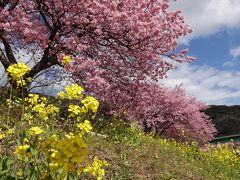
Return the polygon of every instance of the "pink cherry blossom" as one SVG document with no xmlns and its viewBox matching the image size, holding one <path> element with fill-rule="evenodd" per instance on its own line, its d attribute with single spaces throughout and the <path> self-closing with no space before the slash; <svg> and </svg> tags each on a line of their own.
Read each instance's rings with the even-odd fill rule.
<svg viewBox="0 0 240 180">
<path fill-rule="evenodd" d="M 191 62 L 194 58 L 187 56 L 187 50 L 176 51 L 179 38 L 192 32 L 185 22 L 180 10 L 175 11 L 169 10 L 169 0 L 50 0 L 5 0 L 0 2 L 0 39 L 2 43 L 0 55 L 0 60 L 6 70 L 12 64 L 18 62 L 13 53 L 20 47 L 28 51 L 37 50 L 43 54 L 39 59 L 35 59 L 36 63 L 24 78 L 33 77 L 42 71 L 56 65 L 61 65 L 62 58 L 67 55 L 72 57 L 72 63 L 65 67 L 67 71 L 73 75 L 74 79 L 86 88 L 90 92 L 95 94 L 106 105 L 110 105 L 109 111 L 127 109 L 129 118 L 135 119 L 142 123 L 146 123 L 150 127 L 164 126 L 167 122 L 175 122 L 163 133 L 168 135 L 181 129 L 193 130 L 191 137 L 205 141 L 211 138 L 214 130 L 204 114 L 199 112 L 202 108 L 201 103 L 188 97 L 181 90 L 171 90 L 146 83 L 152 82 L 165 77 L 167 72 L 174 68 L 173 61 L 180 62 Z"/>
</svg>

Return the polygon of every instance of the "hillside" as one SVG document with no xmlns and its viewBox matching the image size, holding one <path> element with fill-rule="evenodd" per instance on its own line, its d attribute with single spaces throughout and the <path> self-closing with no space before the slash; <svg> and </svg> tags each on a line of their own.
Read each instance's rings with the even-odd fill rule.
<svg viewBox="0 0 240 180">
<path fill-rule="evenodd" d="M 174 140 L 155 137 L 150 134 L 143 134 L 136 125 L 127 123 L 120 119 L 113 118 L 113 119 L 99 115 L 97 119 L 93 124 L 93 130 L 84 136 L 84 141 L 88 144 L 89 152 L 88 157 L 85 157 L 87 163 L 97 156 L 102 160 L 106 160 L 108 164 L 105 168 L 105 175 L 103 179 L 125 180 L 136 179 L 192 179 L 196 180 L 207 179 L 240 179 L 240 165 L 239 150 L 227 145 L 223 145 L 218 147 L 214 146 L 199 147 L 195 144 L 185 143 L 179 143 Z M 37 149 L 33 149 L 41 140 L 49 135 L 42 132 L 40 128 L 35 132 L 40 135 L 31 137 L 27 126 L 32 127 L 31 122 L 27 122 L 19 121 L 20 109 L 14 107 L 10 114 L 6 104 L 2 102 L 0 105 L 0 138 L 0 179 L 46 179 L 46 170 L 48 170 L 48 165 L 42 163 L 42 158 L 44 154 L 43 147 L 40 143 Z M 34 123 L 38 123 L 39 127 L 43 128 L 50 133 L 56 132 L 55 136 L 61 136 L 68 129 L 72 131 L 74 128 L 70 122 L 64 123 L 63 119 L 51 119 L 43 120 L 33 119 Z M 27 146 L 28 141 L 33 143 L 29 143 L 32 147 L 28 152 L 29 156 L 24 159 L 16 159 L 16 148 L 22 147 L 23 148 Z M 70 172 L 74 177 L 71 176 L 67 179 L 93 179 L 93 176 L 86 174 L 76 175 L 76 172 Z M 30 168 L 24 171 L 20 168 L 24 165 Z M 50 125 L 52 128 L 51 132 L 48 131 L 46 124 Z M 22 143 L 25 145 L 16 147 L 18 143 Z M 63 139 L 59 142 L 63 143 L 68 140 Z M 22 156 L 27 151 L 22 149 Z M 68 146 L 66 143 L 65 147 L 61 146 L 65 150 Z M 31 164 L 34 163 L 37 169 Z M 51 138 L 51 142 L 56 141 Z M 66 137 L 71 138 L 70 134 Z M 41 156 L 35 156 L 41 153 Z M 52 173 L 51 167 L 50 172 Z"/>
<path fill-rule="evenodd" d="M 238 134 L 240 133 L 240 105 L 229 106 L 223 105 L 212 105 L 204 112 L 208 115 L 209 115 L 216 127 L 219 133 L 215 136 L 218 137 L 229 135 Z"/>
<path fill-rule="evenodd" d="M 92 130 L 83 138 L 87 144 L 89 149 L 89 153 L 85 163 L 90 163 L 96 155 L 99 159 L 107 161 L 108 166 L 104 167 L 105 175 L 103 179 L 125 180 L 132 179 L 200 179 L 226 179 L 230 177 L 232 179 L 240 179 L 240 162 L 239 153 L 240 149 L 228 145 L 214 146 L 207 145 L 203 148 L 194 143 L 179 143 L 174 140 L 157 137 L 141 132 L 139 128 L 136 124 L 130 124 L 118 118 L 105 117 L 99 113 L 96 120 L 92 122 Z M 15 101 L 14 106 L 10 112 L 6 102 L 6 98 L 3 94 L 8 92 L 3 90 L 0 96 L 0 147 L 0 179 L 30 179 L 30 177 L 37 179 L 44 174 L 46 166 L 41 164 L 44 153 L 40 148 L 44 147 L 40 144 L 37 146 L 38 150 L 31 149 L 29 153 L 33 154 L 42 153 L 40 159 L 29 161 L 28 156 L 24 161 L 29 168 L 35 163 L 41 170 L 35 169 L 31 169 L 24 174 L 21 168 L 23 160 L 16 158 L 16 144 L 22 143 L 26 145 L 22 136 L 27 137 L 33 148 L 37 139 L 32 138 L 28 133 L 33 123 L 44 129 L 49 133 L 55 132 L 58 137 L 67 132 L 74 132 L 73 122 L 69 119 L 65 117 L 59 119 L 58 116 L 40 120 L 42 117 L 35 116 L 31 121 L 25 122 L 20 119 L 21 106 L 18 106 L 19 102 Z M 223 130 L 220 132 L 228 133 L 225 128 L 231 127 L 236 129 L 236 125 L 228 123 L 224 124 L 227 118 L 231 115 L 228 111 L 228 107 L 224 106 L 221 108 L 217 106 L 212 106 L 207 113 L 213 118 L 215 122 L 222 119 L 221 123 L 217 124 Z M 239 108 L 231 108 L 233 122 L 237 122 L 237 115 Z M 77 178 L 86 179 L 93 179 L 93 176 L 86 174 L 82 174 Z M 65 112 L 68 107 L 64 103 L 59 106 L 62 109 L 61 114 Z M 35 107 L 39 107 L 38 104 L 45 103 L 45 100 L 38 99 Z M 38 134 L 43 138 L 47 138 L 48 134 Z M 47 128 L 48 124 L 52 128 L 50 132 Z M 46 106 L 48 111 L 51 111 L 50 106 Z M 30 109 L 25 109 L 32 111 L 32 106 Z M 50 100 L 52 98 L 46 97 Z M 33 103 L 35 98 L 33 97 Z M 39 142 L 41 143 L 40 137 Z"/>
</svg>

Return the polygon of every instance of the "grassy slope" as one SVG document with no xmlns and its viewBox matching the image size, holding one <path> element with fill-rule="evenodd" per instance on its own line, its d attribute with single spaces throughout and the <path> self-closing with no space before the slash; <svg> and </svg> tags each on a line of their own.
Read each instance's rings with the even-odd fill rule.
<svg viewBox="0 0 240 180">
<path fill-rule="evenodd" d="M 88 143 L 91 150 L 91 154 L 95 154 L 102 158 L 107 160 L 110 165 L 106 171 L 106 179 L 181 179 L 205 179 L 209 180 L 216 179 L 240 179 L 240 157 L 233 159 L 226 157 L 229 156 L 221 152 L 217 152 L 209 151 L 207 154 L 207 158 L 202 159 L 199 153 L 200 151 L 194 146 L 183 144 L 179 144 L 174 141 L 155 138 L 150 135 L 145 135 L 136 130 L 136 128 L 128 128 L 128 125 L 118 120 L 107 120 L 99 121 L 94 125 L 95 134 L 89 135 L 88 139 Z M 0 126 L 2 126 L 4 121 L 6 120 L 7 112 L 2 106 L 0 112 Z M 13 113 L 10 119 L 14 120 L 18 116 Z M 236 161 L 239 163 L 232 163 Z"/>
<path fill-rule="evenodd" d="M 155 138 L 150 135 L 145 135 L 136 131 L 123 129 L 123 126 L 117 127 L 112 127 L 108 126 L 102 130 L 104 134 L 108 134 L 107 139 L 96 135 L 89 139 L 90 145 L 93 149 L 95 154 L 97 154 L 107 160 L 111 165 L 107 171 L 106 174 L 107 179 L 195 179 L 240 179 L 240 164 L 234 166 L 231 160 L 228 159 L 226 154 L 222 151 L 214 151 L 214 150 L 207 152 L 207 158 L 204 159 L 200 158 L 204 153 L 201 152 L 194 146 L 184 144 L 180 144 L 174 141 Z"/>
</svg>

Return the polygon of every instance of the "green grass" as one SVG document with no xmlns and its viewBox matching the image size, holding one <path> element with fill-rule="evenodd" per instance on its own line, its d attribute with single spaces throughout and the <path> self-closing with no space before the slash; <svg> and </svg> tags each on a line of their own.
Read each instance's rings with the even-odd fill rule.
<svg viewBox="0 0 240 180">
<path fill-rule="evenodd" d="M 204 150 L 193 145 L 185 143 L 178 143 L 173 140 L 162 139 L 141 133 L 135 128 L 130 128 L 121 121 L 118 123 L 113 121 L 112 123 L 108 122 L 101 126 L 96 127 L 101 134 L 105 134 L 106 138 L 99 135 L 95 135 L 89 138 L 89 144 L 94 152 L 108 161 L 111 165 L 106 173 L 106 178 L 109 179 L 205 179 L 209 180 L 216 179 L 240 179 L 240 156 L 237 155 L 234 148 L 230 146 L 209 147 L 208 150 Z"/>
</svg>

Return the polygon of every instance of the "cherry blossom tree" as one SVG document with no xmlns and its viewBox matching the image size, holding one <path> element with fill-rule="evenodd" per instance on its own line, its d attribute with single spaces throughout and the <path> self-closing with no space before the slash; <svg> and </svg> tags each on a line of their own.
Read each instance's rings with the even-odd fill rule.
<svg viewBox="0 0 240 180">
<path fill-rule="evenodd" d="M 177 139 L 181 141 L 196 141 L 202 144 L 206 143 L 213 138 L 217 131 L 213 124 L 207 115 L 202 111 L 209 107 L 204 103 L 198 101 L 195 97 L 187 96 L 184 89 L 179 86 L 174 89 L 170 89 L 154 84 L 146 84 L 141 86 L 137 86 L 132 102 L 126 109 L 127 114 L 129 119 L 136 120 L 145 128 L 145 132 L 146 131 L 154 130 L 157 135 L 164 135 L 164 136 Z"/>
<path fill-rule="evenodd" d="M 0 38 L 1 42 L 0 51 L 0 61 L 6 71 L 10 65 L 21 61 L 15 56 L 20 48 L 30 53 L 36 53 L 40 54 L 31 66 L 31 70 L 25 74 L 24 79 L 37 77 L 41 72 L 49 69 L 56 65 L 64 67 L 66 71 L 72 74 L 75 80 L 85 87 L 88 91 L 92 92 L 99 96 L 102 102 L 111 102 L 111 109 L 129 107 L 131 101 L 137 96 L 142 100 L 137 100 L 136 106 L 140 111 L 140 106 L 145 107 L 145 120 L 140 122 L 145 122 L 150 126 L 156 126 L 156 124 L 149 123 L 166 122 L 160 118 L 172 119 L 175 123 L 170 127 L 180 129 L 181 124 L 181 118 L 186 114 L 185 119 L 189 118 L 197 123 L 205 121 L 203 117 L 201 121 L 200 114 L 196 113 L 197 119 L 193 119 L 190 112 L 199 109 L 199 104 L 195 102 L 194 106 L 188 106 L 189 112 L 183 108 L 182 115 L 172 115 L 170 110 L 166 111 L 171 115 L 155 116 L 161 119 L 154 119 L 154 113 L 151 115 L 152 121 L 149 121 L 150 116 L 148 109 L 151 108 L 155 111 L 151 103 L 155 91 L 161 94 L 155 94 L 155 100 L 159 99 L 158 107 L 168 101 L 175 109 L 174 113 L 178 112 L 176 107 L 178 103 L 186 105 L 192 101 L 186 99 L 185 94 L 160 88 L 143 85 L 148 81 L 154 81 L 165 77 L 168 70 L 173 68 L 172 62 L 190 62 L 194 59 L 188 56 L 185 49 L 177 51 L 177 43 L 179 38 L 188 34 L 192 31 L 185 23 L 180 11 L 171 11 L 169 8 L 169 0 L 50 0 L 0 0 Z M 69 64 L 64 63 L 63 60 L 65 56 L 70 56 L 72 60 Z M 133 113 L 133 109 L 127 113 L 133 117 L 139 119 L 137 114 Z M 174 94 L 179 100 L 171 98 Z M 143 104 L 145 98 L 149 105 Z M 147 95 L 149 89 L 152 95 Z M 181 95 L 183 103 L 180 103 Z M 180 117 L 175 121 L 173 118 Z"/>
<path fill-rule="evenodd" d="M 186 50 L 175 53 L 178 37 L 188 34 L 191 30 L 185 23 L 180 11 L 169 11 L 169 0 L 127 0 L 90 0 L 83 1 L 75 0 L 4 0 L 0 2 L 0 37 L 2 44 L 0 51 L 0 60 L 6 70 L 10 64 L 18 62 L 14 54 L 20 47 L 30 51 L 37 50 L 41 52 L 41 57 L 35 61 L 37 62 L 26 75 L 25 78 L 36 76 L 40 72 L 54 65 L 62 65 L 61 61 L 64 55 L 71 55 L 73 60 L 71 64 L 67 67 L 69 71 L 73 72 L 83 82 L 93 80 L 98 81 L 101 79 L 107 83 L 117 82 L 122 81 L 127 83 L 141 81 L 148 77 L 155 79 L 164 77 L 167 71 L 172 68 L 171 62 L 164 59 L 164 56 L 176 61 L 190 61 L 193 59 L 186 55 Z"/>
<path fill-rule="evenodd" d="M 203 111 L 209 107 L 206 104 L 196 99 L 195 97 L 187 95 L 183 87 L 177 86 L 173 89 L 167 88 L 157 83 L 144 83 L 140 84 L 136 83 L 131 83 L 126 86 L 122 85 L 120 90 L 116 86 L 112 88 L 110 92 L 109 90 L 103 91 L 95 91 L 98 96 L 102 101 L 103 108 L 103 112 L 109 112 L 112 114 L 116 115 L 120 118 L 127 119 L 133 122 L 137 122 L 142 127 L 145 132 L 153 132 L 157 135 L 176 139 L 179 141 L 189 141 L 191 142 L 196 141 L 201 145 L 213 139 L 217 132 L 215 127 L 211 120 Z"/>
</svg>

